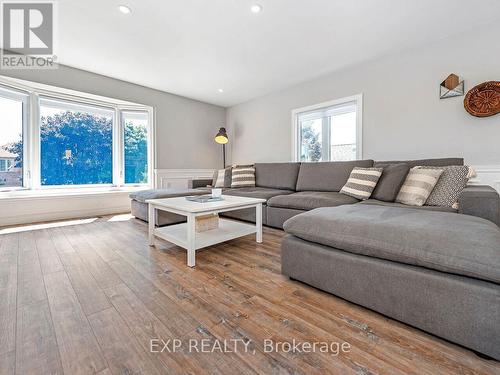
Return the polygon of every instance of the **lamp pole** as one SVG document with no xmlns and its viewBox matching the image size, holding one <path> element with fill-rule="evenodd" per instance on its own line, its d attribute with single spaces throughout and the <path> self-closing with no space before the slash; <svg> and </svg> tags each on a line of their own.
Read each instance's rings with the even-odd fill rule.
<svg viewBox="0 0 500 375">
<path fill-rule="evenodd" d="M 226 157 L 225 144 L 222 144 L 223 152 L 223 169 L 227 168 L 226 167 Z"/>
</svg>

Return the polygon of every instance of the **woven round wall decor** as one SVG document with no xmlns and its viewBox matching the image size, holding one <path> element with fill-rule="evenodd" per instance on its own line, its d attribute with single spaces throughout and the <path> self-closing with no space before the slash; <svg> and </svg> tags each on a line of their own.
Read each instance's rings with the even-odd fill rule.
<svg viewBox="0 0 500 375">
<path fill-rule="evenodd" d="M 477 117 L 488 117 L 500 113 L 500 81 L 490 81 L 478 85 L 471 89 L 466 95 L 464 101 L 464 106 L 468 113 Z"/>
</svg>

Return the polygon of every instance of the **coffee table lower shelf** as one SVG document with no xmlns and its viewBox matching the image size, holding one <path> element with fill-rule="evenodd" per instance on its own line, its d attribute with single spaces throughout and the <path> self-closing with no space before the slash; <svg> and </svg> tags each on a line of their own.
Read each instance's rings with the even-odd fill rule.
<svg viewBox="0 0 500 375">
<path fill-rule="evenodd" d="M 256 233 L 256 228 L 255 224 L 251 224 L 225 219 L 219 219 L 219 228 L 210 230 L 203 232 L 195 232 L 195 239 L 194 247 L 196 250 L 230 240 L 240 237 Z M 154 235 L 159 238 L 163 239 L 176 245 L 188 249 L 188 227 L 187 223 L 173 225 L 154 229 Z"/>
<path fill-rule="evenodd" d="M 187 264 L 190 268 L 195 266 L 196 250 L 240 237 L 255 234 L 256 243 L 262 243 L 262 205 L 266 201 L 262 199 L 234 196 L 223 196 L 223 200 L 215 202 L 199 203 L 186 200 L 185 197 L 175 197 L 171 198 L 146 200 L 148 204 L 148 241 L 150 246 L 154 246 L 155 238 L 160 238 L 186 249 L 187 253 Z M 255 224 L 246 223 L 239 221 L 223 219 L 219 218 L 219 228 L 196 233 L 196 217 L 212 214 L 219 214 L 225 212 L 242 210 L 244 209 L 255 209 L 256 220 Z M 158 211 L 164 211 L 179 215 L 186 216 L 187 223 L 168 226 L 160 228 L 156 227 L 156 215 Z"/>
</svg>

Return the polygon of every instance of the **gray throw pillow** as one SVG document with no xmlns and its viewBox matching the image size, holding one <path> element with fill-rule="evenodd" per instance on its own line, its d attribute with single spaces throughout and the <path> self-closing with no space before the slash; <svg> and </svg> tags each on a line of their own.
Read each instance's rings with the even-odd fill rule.
<svg viewBox="0 0 500 375">
<path fill-rule="evenodd" d="M 400 189 L 404 182 L 407 175 L 408 175 L 410 168 L 409 164 L 403 163 L 389 165 L 384 167 L 382 175 L 379 180 L 375 189 L 372 194 L 371 198 L 374 199 L 387 202 L 394 202 Z"/>
<path fill-rule="evenodd" d="M 459 196 L 464 188 L 467 186 L 469 171 L 469 166 L 454 166 L 440 167 L 422 166 L 421 169 L 443 169 L 443 172 L 433 190 L 424 205 L 433 206 L 440 206 L 453 207 L 458 200 Z"/>
</svg>

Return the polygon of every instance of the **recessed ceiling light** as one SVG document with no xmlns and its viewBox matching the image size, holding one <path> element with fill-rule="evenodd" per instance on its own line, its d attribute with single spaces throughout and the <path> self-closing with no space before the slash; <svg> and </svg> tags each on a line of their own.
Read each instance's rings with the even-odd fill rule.
<svg viewBox="0 0 500 375">
<path fill-rule="evenodd" d="M 224 89 L 220 88 L 218 90 L 219 93 L 223 93 L 224 91 Z"/>
<path fill-rule="evenodd" d="M 129 14 L 131 13 L 131 9 L 127 6 L 123 5 L 119 5 L 121 6 L 118 6 L 119 11 L 124 14 Z"/>
<path fill-rule="evenodd" d="M 258 4 L 253 4 L 255 5 L 252 5 L 250 9 L 252 13 L 260 13 L 263 9 L 263 7 L 262 6 Z"/>
</svg>

